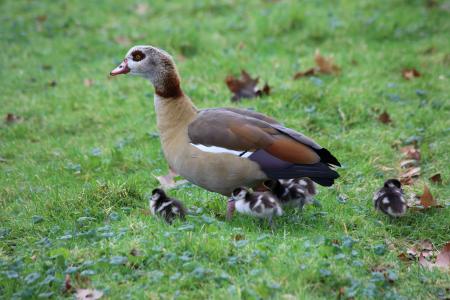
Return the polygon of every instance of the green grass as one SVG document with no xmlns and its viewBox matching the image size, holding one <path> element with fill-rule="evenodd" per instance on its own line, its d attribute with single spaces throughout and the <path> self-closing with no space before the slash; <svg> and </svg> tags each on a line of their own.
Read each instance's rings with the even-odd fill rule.
<svg viewBox="0 0 450 300">
<path fill-rule="evenodd" d="M 450 239 L 449 182 L 450 14 L 445 0 L 430 8 L 420 1 L 152 1 L 145 15 L 136 14 L 137 1 L 19 1 L 5 0 L 0 3 L 2 14 L 0 18 L 0 117 L 12 113 L 24 117 L 22 122 L 9 125 L 0 123 L 0 239 L 0 298 L 71 297 L 61 292 L 66 272 L 72 272 L 72 284 L 77 287 L 102 289 L 108 298 L 195 299 L 334 299 L 344 287 L 344 298 L 435 299 L 449 294 L 449 272 L 423 270 L 417 263 L 403 263 L 396 257 L 417 240 L 430 239 L 438 249 Z M 252 108 L 277 118 L 288 126 L 307 134 L 332 151 L 344 165 L 340 172 L 342 176 L 333 188 L 319 190 L 323 208 L 308 207 L 301 215 L 291 211 L 279 219 L 274 234 L 249 217 L 239 216 L 229 223 L 224 222 L 225 198 L 189 185 L 169 192 L 196 212 L 185 222 L 170 226 L 147 215 L 147 194 L 158 184 L 154 177 L 168 171 L 156 133 L 152 86 L 142 79 L 123 76 L 110 79 L 107 73 L 118 64 L 132 44 L 151 44 L 165 49 L 174 55 L 182 77 L 184 90 L 200 108 L 226 106 Z M 411 212 L 404 218 L 392 220 L 373 211 L 371 194 L 386 178 L 398 176 L 399 152 L 392 146 L 401 144 L 411 136 L 420 136 L 422 181 L 430 185 L 432 192 L 446 208 L 423 212 Z M 243 67 L 272 86 L 271 96 L 232 104 L 224 79 L 229 74 L 238 74 Z M 324 55 L 332 55 L 343 70 L 341 76 L 324 76 L 293 81 L 292 75 L 313 65 L 313 53 L 318 47 Z M 401 69 L 415 66 L 423 75 L 409 82 L 401 78 Z M 371 270 L 381 265 L 399 277 L 391 283 Z M 393 125 L 378 123 L 376 109 L 390 112 Z M 426 178 L 439 171 L 444 179 L 444 185 L 432 185 Z M 131 45 L 121 45 L 114 40 L 118 37 L 128 37 Z M 336 199 L 342 194 L 347 196 L 347 202 L 341 203 Z M 94 80 L 93 86 L 85 87 L 84 79 Z M 422 190 L 420 183 L 407 192 Z M 132 249 L 139 250 L 140 256 L 130 255 Z M 47 16 L 44 22 L 37 20 L 37 16 Z"/>
</svg>

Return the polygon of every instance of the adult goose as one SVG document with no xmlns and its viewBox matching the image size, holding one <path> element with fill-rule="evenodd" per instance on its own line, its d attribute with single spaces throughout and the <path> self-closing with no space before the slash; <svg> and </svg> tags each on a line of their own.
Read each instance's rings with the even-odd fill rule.
<svg viewBox="0 0 450 300">
<path fill-rule="evenodd" d="M 228 196 L 239 186 L 258 187 L 267 179 L 284 179 L 308 177 L 320 185 L 331 186 L 339 175 L 331 166 L 340 166 L 338 160 L 327 150 L 308 137 L 284 126 L 272 118 L 256 112 L 234 108 L 216 108 L 200 110 L 195 107 L 188 96 L 184 94 L 180 86 L 180 79 L 173 59 L 167 52 L 152 46 L 134 46 L 129 50 L 121 64 L 110 73 L 110 75 L 129 74 L 138 75 L 147 79 L 152 83 L 155 89 L 154 103 L 157 117 L 157 125 L 164 155 L 173 170 L 194 184 L 208 190 Z"/>
</svg>

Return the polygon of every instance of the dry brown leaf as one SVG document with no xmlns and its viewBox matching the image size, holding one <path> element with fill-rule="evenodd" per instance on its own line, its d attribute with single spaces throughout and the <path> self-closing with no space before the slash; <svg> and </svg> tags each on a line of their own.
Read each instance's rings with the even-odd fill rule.
<svg viewBox="0 0 450 300">
<path fill-rule="evenodd" d="M 450 269 L 450 242 L 447 242 L 444 246 L 442 250 L 440 251 L 436 257 L 436 261 L 434 263 L 431 261 L 426 259 L 426 256 L 425 256 L 421 254 L 419 257 L 419 264 L 423 266 L 430 269 L 437 267 L 446 270 L 446 269 Z"/>
<path fill-rule="evenodd" d="M 146 3 L 140 3 L 136 5 L 136 13 L 141 16 L 142 16 L 146 15 L 149 10 L 149 5 Z"/>
<path fill-rule="evenodd" d="M 430 181 L 437 184 L 442 184 L 442 178 L 440 173 L 438 173 L 434 175 L 429 178 Z"/>
<path fill-rule="evenodd" d="M 445 244 L 444 246 L 440 253 L 437 255 L 436 262 L 436 266 L 442 268 L 446 269 L 450 269 L 450 242 L 447 242 L 446 246 Z"/>
<path fill-rule="evenodd" d="M 407 249 L 406 253 L 402 253 L 398 255 L 398 258 L 403 261 L 417 260 L 417 258 L 421 257 L 426 258 L 424 257 L 429 257 L 434 255 L 434 251 L 433 250 L 434 248 L 430 240 L 421 240 L 423 241 L 418 242 L 413 246 L 412 247 Z"/>
<path fill-rule="evenodd" d="M 71 282 L 70 274 L 66 274 L 65 277 L 64 285 L 64 289 L 63 292 L 70 292 L 72 289 L 73 288 Z"/>
<path fill-rule="evenodd" d="M 238 101 L 242 98 L 252 98 L 264 95 L 270 95 L 270 86 L 266 83 L 262 89 L 258 88 L 257 85 L 259 81 L 259 77 L 253 78 L 243 69 L 241 72 L 241 77 L 239 78 L 230 75 L 226 77 L 225 82 L 230 90 L 233 94 L 231 101 Z"/>
<path fill-rule="evenodd" d="M 429 261 L 421 254 L 420 253 L 419 260 L 419 264 L 425 267 L 430 268 L 430 269 L 434 267 L 434 263 L 433 263 Z"/>
<path fill-rule="evenodd" d="M 411 260 L 409 256 L 403 252 L 401 253 L 397 256 L 401 261 L 406 262 L 410 261 Z"/>
<path fill-rule="evenodd" d="M 420 167 L 414 167 L 409 169 L 404 173 L 400 175 L 400 178 L 403 179 L 418 177 L 420 176 Z"/>
<path fill-rule="evenodd" d="M 339 74 L 340 70 L 340 68 L 334 64 L 333 59 L 334 58 L 329 57 L 325 57 L 321 55 L 319 50 L 317 49 L 315 53 L 315 60 L 316 66 L 319 68 L 319 72 L 325 74 L 329 74 L 334 75 Z"/>
<path fill-rule="evenodd" d="M 89 87 L 93 85 L 94 84 L 94 80 L 90 79 L 84 79 L 84 80 L 83 82 L 86 87 Z"/>
<path fill-rule="evenodd" d="M 385 111 L 379 115 L 378 118 L 379 121 L 384 124 L 388 124 L 392 122 L 392 121 L 389 114 L 388 115 L 387 111 Z"/>
<path fill-rule="evenodd" d="M 380 168 L 382 171 L 386 171 L 385 172 L 394 170 L 394 168 L 385 166 L 384 165 L 380 165 L 382 166 L 379 166 L 379 170 Z"/>
<path fill-rule="evenodd" d="M 130 39 L 124 36 L 117 36 L 115 39 L 115 41 L 119 44 L 123 46 L 126 46 L 127 47 L 131 45 L 131 43 Z"/>
<path fill-rule="evenodd" d="M 18 123 L 22 122 L 23 120 L 24 119 L 20 116 L 16 115 L 12 113 L 7 113 L 5 117 L 5 123 L 9 124 Z"/>
<path fill-rule="evenodd" d="M 99 299 L 103 296 L 103 292 L 98 290 L 90 289 L 78 289 L 76 290 L 75 299 L 78 300 L 94 300 Z"/>
<path fill-rule="evenodd" d="M 400 148 L 400 152 L 402 152 L 405 157 L 410 159 L 414 159 L 418 161 L 420 161 L 421 156 L 420 154 L 420 150 L 415 147 L 414 145 L 409 145 L 411 146 L 407 146 Z"/>
<path fill-rule="evenodd" d="M 400 178 L 400 181 L 402 185 L 412 185 L 414 184 L 416 179 L 411 177 L 407 177 L 409 178 Z"/>
<path fill-rule="evenodd" d="M 159 182 L 162 189 L 171 189 L 183 184 L 187 183 L 187 180 L 183 180 L 175 181 L 175 177 L 179 175 L 177 174 L 171 170 L 169 170 L 168 174 L 167 174 L 163 176 L 154 176 L 158 181 Z"/>
<path fill-rule="evenodd" d="M 294 80 L 301 78 L 301 77 L 312 76 L 316 75 L 318 71 L 318 68 L 314 67 L 302 72 L 298 72 L 294 74 Z"/>
<path fill-rule="evenodd" d="M 410 159 L 406 160 L 402 160 L 400 163 L 400 167 L 403 169 L 408 169 L 413 167 L 417 167 L 419 164 L 419 162 L 417 160 L 413 159 Z"/>
<path fill-rule="evenodd" d="M 404 79 L 408 80 L 412 79 L 416 77 L 420 77 L 421 75 L 421 73 L 414 68 L 406 68 L 402 70 L 402 75 Z"/>
<path fill-rule="evenodd" d="M 433 207 L 434 206 L 438 206 L 438 204 L 437 202 L 432 195 L 427 185 L 424 185 L 424 191 L 422 195 L 420 197 L 420 201 L 421 205 L 425 208 Z"/>
<path fill-rule="evenodd" d="M 316 66 L 308 69 L 305 71 L 301 71 L 294 74 L 293 78 L 296 79 L 309 76 L 314 76 L 318 74 L 336 75 L 340 73 L 340 68 L 336 65 L 334 63 L 333 58 L 329 57 L 325 57 L 321 55 L 319 50 L 316 50 L 314 59 L 315 61 Z"/>
</svg>

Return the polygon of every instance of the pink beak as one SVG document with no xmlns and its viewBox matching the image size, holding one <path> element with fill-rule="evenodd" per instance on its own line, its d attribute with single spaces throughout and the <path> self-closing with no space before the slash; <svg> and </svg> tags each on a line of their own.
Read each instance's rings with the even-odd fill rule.
<svg viewBox="0 0 450 300">
<path fill-rule="evenodd" d="M 110 75 L 113 76 L 121 74 L 125 74 L 130 72 L 130 70 L 127 63 L 127 59 L 124 59 L 124 60 L 120 65 L 110 72 Z"/>
</svg>

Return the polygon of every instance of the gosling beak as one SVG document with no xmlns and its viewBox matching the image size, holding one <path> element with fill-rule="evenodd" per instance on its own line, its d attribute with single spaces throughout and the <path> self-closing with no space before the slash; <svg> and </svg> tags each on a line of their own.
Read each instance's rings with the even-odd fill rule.
<svg viewBox="0 0 450 300">
<path fill-rule="evenodd" d="M 124 60 L 120 65 L 110 72 L 111 77 L 112 76 L 129 73 L 130 71 L 129 67 L 128 66 L 127 59 L 124 59 Z"/>
</svg>

